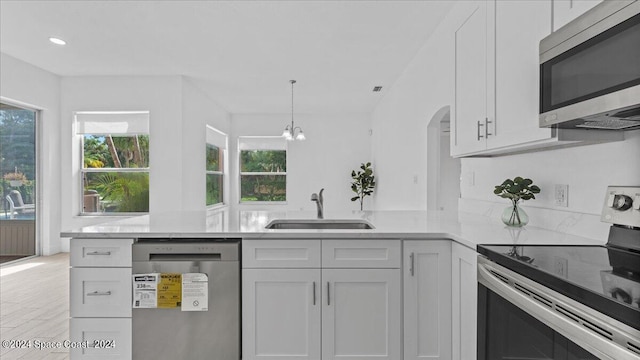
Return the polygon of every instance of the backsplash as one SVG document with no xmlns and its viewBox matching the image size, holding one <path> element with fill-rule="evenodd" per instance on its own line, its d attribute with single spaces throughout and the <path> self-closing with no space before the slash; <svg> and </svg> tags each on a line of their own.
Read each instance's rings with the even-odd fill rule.
<svg viewBox="0 0 640 360">
<path fill-rule="evenodd" d="M 558 210 L 533 206 L 533 202 L 522 202 L 521 207 L 529 214 L 530 221 L 527 227 L 536 227 L 556 231 L 562 233 L 579 236 L 602 241 L 602 243 L 606 243 L 610 225 L 600 221 L 599 215 L 581 213 L 563 210 Z M 505 207 L 510 206 L 508 201 L 496 202 L 464 198 L 460 198 L 458 203 L 459 211 L 468 213 L 477 214 L 496 219 L 497 223 L 500 221 L 500 217 Z"/>
</svg>

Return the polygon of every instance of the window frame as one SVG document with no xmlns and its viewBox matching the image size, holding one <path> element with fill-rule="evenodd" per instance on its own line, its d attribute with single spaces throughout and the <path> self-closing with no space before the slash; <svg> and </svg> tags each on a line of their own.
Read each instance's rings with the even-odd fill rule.
<svg viewBox="0 0 640 360">
<path fill-rule="evenodd" d="M 238 177 L 237 184 L 238 204 L 243 206 L 260 205 L 287 205 L 288 184 L 289 186 L 287 171 L 273 172 L 245 172 L 241 171 L 241 157 L 243 151 L 285 151 L 285 161 L 288 165 L 288 145 L 286 140 L 280 136 L 238 136 L 238 143 L 237 159 L 238 169 Z M 269 176 L 285 176 L 285 200 L 273 201 L 242 201 L 242 175 Z M 269 143 L 273 143 L 276 139 L 282 139 L 283 147 L 269 146 Z M 263 140 L 262 144 L 252 147 L 249 143 L 259 143 Z M 246 141 L 248 148 L 243 148 L 243 139 L 246 139 Z"/>
<path fill-rule="evenodd" d="M 84 195 L 85 187 L 84 183 L 86 175 L 90 173 L 147 173 L 150 181 L 150 166 L 143 168 L 84 168 L 84 152 L 85 136 L 114 136 L 114 133 L 79 133 L 77 116 L 84 114 L 90 115 L 95 114 L 113 115 L 140 114 L 145 114 L 149 117 L 149 111 L 143 111 L 79 111 L 74 113 L 74 121 L 76 128 L 75 136 L 80 137 L 79 159 L 80 157 L 79 170 L 79 216 L 84 217 L 100 216 L 113 217 L 128 217 L 148 214 L 150 211 L 142 212 L 84 212 Z M 148 130 L 145 132 L 133 132 L 129 134 L 115 134 L 116 137 L 121 136 L 130 136 L 141 135 L 149 137 L 149 148 L 151 148 L 151 138 Z M 149 187 L 149 199 L 150 197 L 150 185 Z"/>
<path fill-rule="evenodd" d="M 225 174 L 224 170 L 226 149 L 217 146 L 206 141 L 205 148 L 208 150 L 209 145 L 217 148 L 219 152 L 219 157 L 221 163 L 219 167 L 221 169 L 216 171 L 206 169 L 206 162 L 205 165 L 205 187 L 206 185 L 206 180 L 207 176 L 212 175 L 222 175 L 222 185 L 221 190 L 222 192 L 221 201 L 213 204 L 206 204 L 207 193 L 208 189 L 205 190 L 205 205 L 208 209 L 225 206 L 226 205 L 225 200 L 226 189 L 225 188 Z"/>
</svg>

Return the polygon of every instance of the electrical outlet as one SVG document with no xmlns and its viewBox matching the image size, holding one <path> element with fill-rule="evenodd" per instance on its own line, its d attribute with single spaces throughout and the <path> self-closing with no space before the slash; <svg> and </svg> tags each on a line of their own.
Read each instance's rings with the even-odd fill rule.
<svg viewBox="0 0 640 360">
<path fill-rule="evenodd" d="M 561 277 L 566 278 L 568 277 L 568 259 L 562 257 L 556 256 L 554 256 L 554 264 L 553 269 L 555 274 Z"/>
<path fill-rule="evenodd" d="M 568 207 L 568 185 L 559 184 L 555 184 L 555 195 L 554 197 L 556 206 L 564 207 Z"/>
</svg>

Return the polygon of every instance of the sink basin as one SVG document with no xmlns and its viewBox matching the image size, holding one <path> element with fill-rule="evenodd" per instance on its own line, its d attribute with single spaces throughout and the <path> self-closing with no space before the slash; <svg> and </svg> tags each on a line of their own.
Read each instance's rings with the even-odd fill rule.
<svg viewBox="0 0 640 360">
<path fill-rule="evenodd" d="M 346 229 L 374 229 L 374 226 L 366 220 L 350 219 L 276 219 L 267 224 L 266 229 Z"/>
</svg>

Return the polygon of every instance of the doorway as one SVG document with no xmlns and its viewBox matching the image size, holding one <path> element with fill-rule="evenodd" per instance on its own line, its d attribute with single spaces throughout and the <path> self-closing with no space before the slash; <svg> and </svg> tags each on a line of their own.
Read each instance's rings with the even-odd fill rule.
<svg viewBox="0 0 640 360">
<path fill-rule="evenodd" d="M 450 106 L 445 106 L 438 110 L 429 121 L 427 128 L 427 210 L 434 210 L 457 212 L 460 195 L 460 183 L 461 163 L 460 159 L 450 157 Z"/>
<path fill-rule="evenodd" d="M 0 103 L 0 206 L 0 264 L 26 257 L 36 255 L 36 226 L 37 164 L 36 147 L 37 111 L 5 103 Z"/>
</svg>

